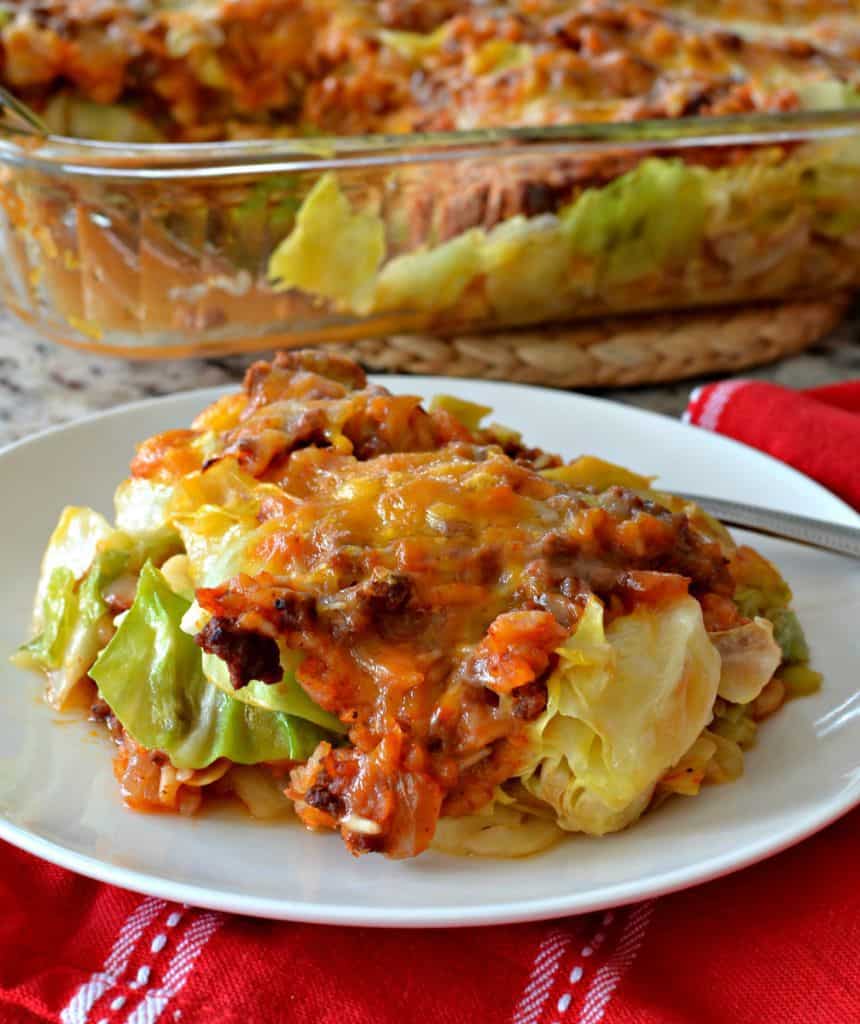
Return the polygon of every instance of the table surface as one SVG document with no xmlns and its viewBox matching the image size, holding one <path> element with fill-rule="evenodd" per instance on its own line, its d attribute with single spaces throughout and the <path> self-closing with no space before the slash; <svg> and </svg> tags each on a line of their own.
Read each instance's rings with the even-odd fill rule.
<svg viewBox="0 0 860 1024">
<path fill-rule="evenodd" d="M 138 399 L 202 387 L 237 383 L 250 362 L 265 355 L 152 362 L 106 358 L 80 353 L 44 340 L 0 309 L 0 446 L 58 423 Z M 827 338 L 804 353 L 743 374 L 797 388 L 814 386 L 860 377 L 860 303 L 842 325 Z M 668 385 L 590 392 L 672 416 L 681 415 L 691 390 L 705 379 L 695 379 Z"/>
</svg>

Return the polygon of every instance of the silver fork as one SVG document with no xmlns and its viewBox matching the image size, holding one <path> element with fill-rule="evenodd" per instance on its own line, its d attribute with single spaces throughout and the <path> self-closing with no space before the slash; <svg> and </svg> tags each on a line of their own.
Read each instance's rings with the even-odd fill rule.
<svg viewBox="0 0 860 1024">
<path fill-rule="evenodd" d="M 860 559 L 860 527 L 833 523 L 818 519 L 728 500 L 692 494 L 677 494 L 682 498 L 696 503 L 706 511 L 727 524 L 786 539 Z"/>
</svg>

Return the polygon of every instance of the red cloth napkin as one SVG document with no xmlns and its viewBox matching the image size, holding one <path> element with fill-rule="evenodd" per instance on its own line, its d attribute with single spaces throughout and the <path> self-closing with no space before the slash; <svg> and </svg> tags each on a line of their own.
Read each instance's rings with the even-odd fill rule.
<svg viewBox="0 0 860 1024">
<path fill-rule="evenodd" d="M 860 380 L 810 389 L 799 393 L 770 383 L 743 379 L 731 379 L 706 386 L 693 393 L 685 418 L 691 423 L 716 431 L 760 449 L 800 470 L 833 491 L 856 508 L 860 508 Z"/>
<path fill-rule="evenodd" d="M 481 929 L 422 931 L 353 929 L 268 922 L 193 909 L 91 882 L 0 843 L 0 1024 L 397 1024 L 429 1020 L 444 1024 L 830 1024 L 860 1023 L 860 809 L 801 845 L 752 868 L 692 890 L 612 911 L 550 922 Z M 768 384 L 734 381 L 707 387 L 693 396 L 688 419 L 764 449 L 811 474 L 860 508 L 860 382 L 796 395 Z"/>
</svg>

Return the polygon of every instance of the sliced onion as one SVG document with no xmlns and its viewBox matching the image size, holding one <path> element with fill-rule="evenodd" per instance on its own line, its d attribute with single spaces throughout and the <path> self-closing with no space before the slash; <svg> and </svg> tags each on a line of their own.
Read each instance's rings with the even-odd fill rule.
<svg viewBox="0 0 860 1024">
<path fill-rule="evenodd" d="M 721 656 L 721 671 L 718 691 L 719 696 L 734 703 L 745 704 L 755 700 L 774 674 L 782 659 L 781 649 L 774 639 L 772 623 L 763 618 L 757 618 L 752 621 L 729 630 L 712 632 L 708 635 Z"/>
</svg>

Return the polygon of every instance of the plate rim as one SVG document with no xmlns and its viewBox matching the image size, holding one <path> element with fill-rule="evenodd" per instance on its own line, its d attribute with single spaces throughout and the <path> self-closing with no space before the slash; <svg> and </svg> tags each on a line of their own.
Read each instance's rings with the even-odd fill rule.
<svg viewBox="0 0 860 1024">
<path fill-rule="evenodd" d="M 459 915 L 454 907 L 380 908 L 344 903 L 335 905 L 240 894 L 117 865 L 70 848 L 17 825 L 0 812 L 0 838 L 44 860 L 98 881 L 155 897 L 224 912 L 231 912 L 269 919 L 322 924 L 375 927 L 467 927 L 552 919 L 650 899 L 710 881 L 750 866 L 805 840 L 860 805 L 860 793 L 842 790 L 815 805 L 803 818 L 746 846 L 740 856 L 730 851 L 695 861 L 682 869 L 668 868 L 643 880 L 616 883 L 551 897 L 470 907 Z M 536 396 L 548 394 L 598 408 L 611 407 L 615 413 L 658 420 L 674 429 L 712 438 L 708 443 L 741 450 L 805 488 L 813 490 L 837 514 L 836 521 L 857 523 L 860 516 L 843 500 L 807 476 L 770 455 L 734 439 L 690 425 L 665 414 L 582 393 L 513 382 L 430 376 L 370 375 L 373 382 L 401 385 L 423 395 L 449 387 L 467 387 L 476 383 Z M 0 461 L 24 448 L 43 444 L 51 438 L 100 421 L 140 413 L 164 405 L 200 401 L 201 409 L 219 396 L 236 391 L 236 384 L 186 390 L 132 401 L 54 425 L 0 447 Z"/>
<path fill-rule="evenodd" d="M 588 890 L 588 896 L 562 895 L 551 898 L 470 908 L 459 916 L 430 907 L 404 910 L 345 904 L 318 904 L 266 897 L 243 896 L 125 868 L 74 851 L 22 829 L 0 816 L 0 838 L 54 865 L 65 868 L 90 879 L 140 894 L 218 912 L 239 914 L 263 919 L 338 926 L 409 929 L 479 927 L 549 920 L 605 910 L 657 898 L 717 880 L 773 857 L 810 838 L 860 805 L 860 789 L 844 802 L 832 801 L 821 816 L 810 814 L 801 830 L 786 828 L 775 842 L 771 835 L 746 848 L 748 853 L 737 859 L 730 850 L 719 856 L 697 861 L 682 871 L 668 871 L 652 876 L 648 884 L 629 882 Z"/>
</svg>

